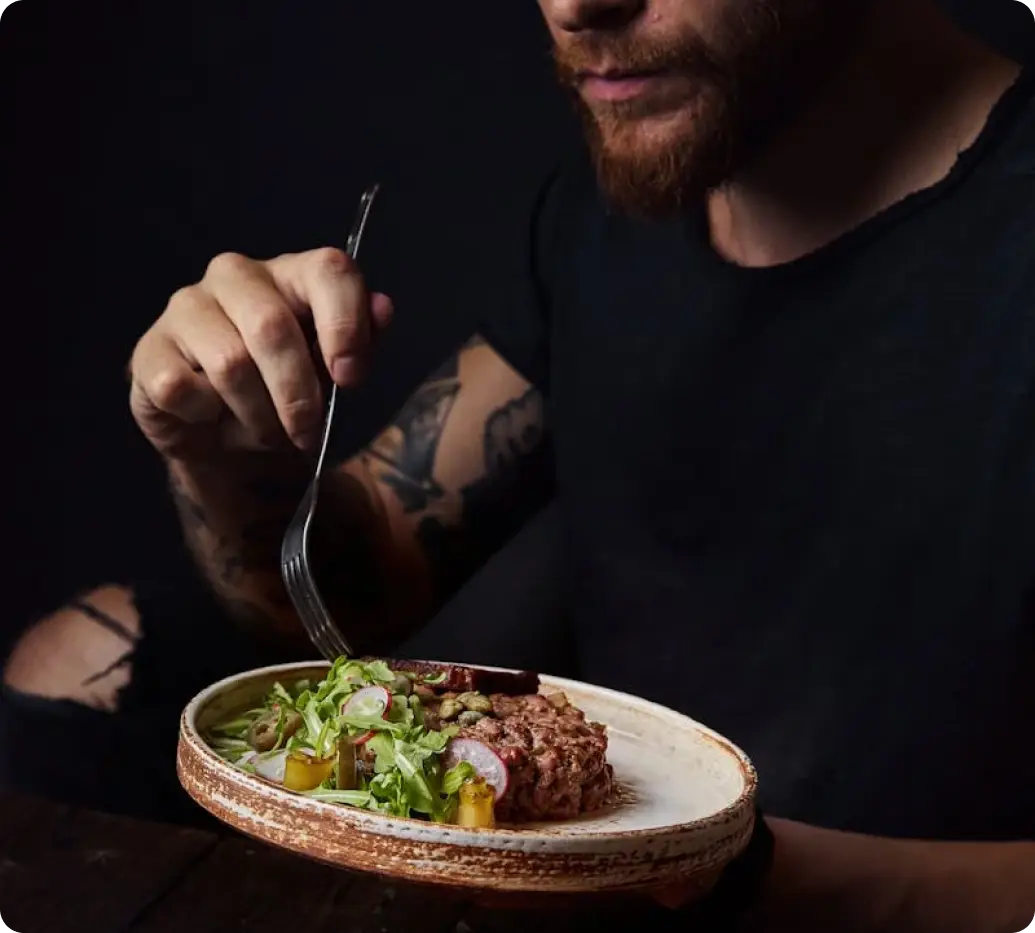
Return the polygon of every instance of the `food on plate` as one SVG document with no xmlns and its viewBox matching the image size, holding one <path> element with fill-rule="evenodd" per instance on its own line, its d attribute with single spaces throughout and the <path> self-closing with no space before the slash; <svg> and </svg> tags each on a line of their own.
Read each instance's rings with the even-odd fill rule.
<svg viewBox="0 0 1035 933">
<path fill-rule="evenodd" d="M 222 758 L 242 770 L 288 790 L 322 800 L 400 817 L 413 817 L 474 828 L 493 828 L 498 822 L 510 824 L 571 819 L 603 808 L 613 800 L 614 774 L 606 759 L 607 737 L 604 725 L 591 722 L 561 692 L 539 695 L 539 676 L 528 672 L 504 672 L 426 662 L 339 658 L 322 681 L 273 686 L 262 705 L 212 727 L 205 739 Z"/>
</svg>

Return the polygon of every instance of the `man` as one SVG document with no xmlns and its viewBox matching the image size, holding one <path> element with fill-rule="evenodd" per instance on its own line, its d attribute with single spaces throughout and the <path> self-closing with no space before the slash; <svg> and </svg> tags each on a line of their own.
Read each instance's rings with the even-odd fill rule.
<svg viewBox="0 0 1035 933">
<path fill-rule="evenodd" d="M 575 162 L 552 177 L 536 206 L 516 302 L 487 310 L 480 332 L 417 392 L 384 434 L 336 472 L 320 511 L 320 584 L 346 634 L 362 651 L 387 651 L 425 619 L 557 488 L 581 675 L 688 711 L 745 746 L 758 764 L 776 853 L 751 909 L 724 917 L 747 931 L 1019 931 L 1035 913 L 1035 755 L 1028 742 L 1035 713 L 1031 554 L 1035 552 L 1035 281 L 1028 264 L 1035 235 L 1035 102 L 1029 77 L 951 24 L 930 0 L 543 0 L 560 74 L 585 118 L 592 171 Z M 261 262 L 222 255 L 199 284 L 179 292 L 133 353 L 131 406 L 143 433 L 166 459 L 188 539 L 222 605 L 249 631 L 289 643 L 301 634 L 278 577 L 278 539 L 306 484 L 321 419 L 324 371 L 343 388 L 362 380 L 373 342 L 392 316 L 388 297 L 368 294 L 358 269 L 341 252 L 328 249 Z"/>
</svg>

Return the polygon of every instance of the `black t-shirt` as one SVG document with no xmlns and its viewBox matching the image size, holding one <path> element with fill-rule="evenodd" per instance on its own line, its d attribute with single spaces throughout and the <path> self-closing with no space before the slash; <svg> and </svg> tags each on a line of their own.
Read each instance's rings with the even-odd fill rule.
<svg viewBox="0 0 1035 933">
<path fill-rule="evenodd" d="M 709 242 L 703 213 L 664 223 L 641 223 L 608 211 L 582 163 L 556 174 L 539 200 L 520 285 L 523 301 L 482 327 L 490 344 L 548 395 L 580 671 L 589 680 L 660 701 L 724 733 L 750 753 L 761 774 L 763 805 L 773 814 L 845 829 L 936 838 L 1035 838 L 1035 346 L 1035 99 L 1026 76 L 999 103 L 982 135 L 941 184 L 908 198 L 815 254 L 773 269 L 744 269 L 722 261 Z"/>
</svg>

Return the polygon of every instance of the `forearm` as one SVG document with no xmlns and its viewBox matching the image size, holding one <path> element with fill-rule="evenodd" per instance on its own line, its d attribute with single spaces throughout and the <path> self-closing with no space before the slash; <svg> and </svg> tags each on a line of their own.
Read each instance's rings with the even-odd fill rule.
<svg viewBox="0 0 1035 933">
<path fill-rule="evenodd" d="M 833 832 L 783 820 L 769 820 L 777 840 L 774 867 L 761 902 L 742 927 L 744 933 L 960 933 L 1017 933 L 1029 926 L 1035 913 L 1035 843 L 973 844 L 902 841 Z"/>
<path fill-rule="evenodd" d="M 276 639 L 299 639 L 301 629 L 285 593 L 279 570 L 280 543 L 288 523 L 305 490 L 308 471 L 301 457 L 288 456 L 282 459 L 241 457 L 235 461 L 221 460 L 217 463 L 172 461 L 169 465 L 170 482 L 186 543 L 203 575 L 233 620 L 260 635 Z"/>
<path fill-rule="evenodd" d="M 233 620 L 255 634 L 276 640 L 302 641 L 305 635 L 284 587 L 279 566 L 282 537 L 312 477 L 312 465 L 305 458 L 289 454 L 281 458 L 266 456 L 216 464 L 171 462 L 171 483 L 187 543 L 207 581 Z M 332 615 L 357 645 L 371 641 L 369 634 L 384 632 L 383 619 L 390 617 L 397 627 L 404 619 L 394 610 L 401 594 L 417 594 L 421 586 L 398 579 L 404 564 L 392 555 L 392 533 L 374 490 L 363 481 L 363 464 L 358 461 L 344 470 L 330 472 L 325 476 L 311 538 L 311 559 L 322 595 Z"/>
</svg>

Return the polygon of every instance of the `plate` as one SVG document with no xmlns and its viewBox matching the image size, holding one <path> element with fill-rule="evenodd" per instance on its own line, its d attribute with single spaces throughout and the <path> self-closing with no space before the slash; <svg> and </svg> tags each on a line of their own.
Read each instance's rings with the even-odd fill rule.
<svg viewBox="0 0 1035 933">
<path fill-rule="evenodd" d="M 477 890 L 533 894 L 626 892 L 674 884 L 686 885 L 691 897 L 710 889 L 725 866 L 746 848 L 754 826 L 757 774 L 746 755 L 722 736 L 687 717 L 650 702 L 606 689 L 543 675 L 543 688 L 562 690 L 589 718 L 608 726 L 608 756 L 620 789 L 618 802 L 607 810 L 573 821 L 479 830 L 399 818 L 323 802 L 284 790 L 234 768 L 207 746 L 201 733 L 234 712 L 260 704 L 274 682 L 325 677 L 328 664 L 290 664 L 243 673 L 214 684 L 192 700 L 182 715 L 177 758 L 179 781 L 194 800 L 220 820 L 251 837 L 319 862 L 411 882 Z"/>
</svg>

